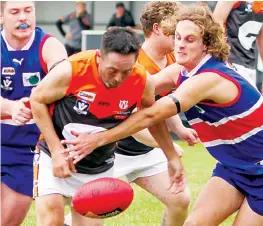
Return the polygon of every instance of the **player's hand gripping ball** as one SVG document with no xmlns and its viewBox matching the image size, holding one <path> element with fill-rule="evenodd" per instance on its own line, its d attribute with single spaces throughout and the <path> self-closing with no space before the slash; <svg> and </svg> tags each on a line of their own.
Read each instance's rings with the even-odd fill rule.
<svg viewBox="0 0 263 226">
<path fill-rule="evenodd" d="M 73 197 L 72 201 L 74 209 L 81 215 L 93 218 L 106 218 L 118 215 L 119 214 L 128 208 L 132 201 L 134 195 L 132 187 L 126 182 L 119 179 L 111 178 L 101 178 L 89 182 L 81 186 L 77 191 Z"/>
</svg>

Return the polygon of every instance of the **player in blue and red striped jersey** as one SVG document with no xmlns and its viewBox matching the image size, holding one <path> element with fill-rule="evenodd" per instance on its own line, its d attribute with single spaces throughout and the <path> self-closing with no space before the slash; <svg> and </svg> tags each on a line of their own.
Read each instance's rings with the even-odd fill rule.
<svg viewBox="0 0 263 226">
<path fill-rule="evenodd" d="M 1 2 L 1 21 L 3 25 L 3 29 L 1 33 L 1 132 L 1 217 L 3 226 L 10 225 L 20 225 L 26 215 L 32 201 L 33 181 L 33 152 L 39 136 L 39 131 L 32 118 L 31 110 L 29 108 L 29 96 L 32 90 L 40 81 L 51 67 L 56 63 L 67 57 L 66 51 L 63 45 L 56 39 L 48 35 L 39 28 L 35 27 L 36 23 L 35 12 L 35 6 L 33 2 L 11 2 Z"/>
<path fill-rule="evenodd" d="M 89 153 L 96 147 L 122 138 L 179 113 L 180 111 L 184 111 L 188 120 L 197 133 L 209 152 L 218 162 L 211 177 L 197 198 L 192 212 L 183 226 L 195 225 L 200 226 L 207 226 L 218 225 L 234 212 L 238 211 L 233 225 L 244 226 L 259 226 L 263 224 L 263 98 L 260 92 L 226 63 L 230 49 L 227 43 L 223 29 L 213 18 L 211 11 L 205 6 L 184 6 L 176 20 L 175 43 L 175 53 L 176 61 L 179 65 L 174 64 L 164 69 L 155 76 L 151 76 L 155 81 L 157 93 L 171 89 L 175 86 L 179 86 L 174 93 L 160 99 L 152 107 L 139 111 L 118 126 L 108 131 L 92 135 L 79 134 L 75 140 L 62 142 L 74 145 L 66 151 L 77 150 L 75 154 L 79 156 L 76 162 Z M 179 192 L 183 184 L 184 173 L 180 165 L 171 161 L 168 167 L 171 178 L 177 188 L 176 192 Z"/>
</svg>

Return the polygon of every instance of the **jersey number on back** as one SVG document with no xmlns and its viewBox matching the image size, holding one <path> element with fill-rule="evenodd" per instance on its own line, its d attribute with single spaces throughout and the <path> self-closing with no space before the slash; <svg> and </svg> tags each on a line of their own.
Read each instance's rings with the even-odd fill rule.
<svg viewBox="0 0 263 226">
<path fill-rule="evenodd" d="M 249 21 L 245 23 L 239 28 L 239 30 L 238 37 L 240 42 L 243 47 L 247 50 L 251 49 L 253 44 L 256 39 L 257 35 L 258 35 L 262 25 L 262 23 L 255 21 Z"/>
</svg>

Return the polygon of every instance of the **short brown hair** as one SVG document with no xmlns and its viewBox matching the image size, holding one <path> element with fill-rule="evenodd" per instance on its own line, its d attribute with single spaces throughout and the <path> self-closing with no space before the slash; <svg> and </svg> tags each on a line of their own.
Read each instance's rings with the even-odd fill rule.
<svg viewBox="0 0 263 226">
<path fill-rule="evenodd" d="M 1 14 L 3 14 L 5 5 L 7 1 L 1 1 Z M 35 5 L 35 1 L 31 1 L 34 3 Z"/>
<path fill-rule="evenodd" d="M 222 27 L 214 19 L 211 11 L 208 6 L 200 5 L 201 4 L 185 6 L 184 5 L 179 14 L 177 17 L 177 22 L 187 20 L 194 22 L 201 30 L 203 40 L 203 44 L 207 47 L 207 52 L 211 54 L 218 60 L 223 61 L 227 61 L 230 51 L 230 47 L 227 42 L 227 38 L 225 33 Z"/>
<path fill-rule="evenodd" d="M 165 21 L 169 21 L 171 16 L 175 15 L 181 6 L 181 3 L 176 2 L 164 1 L 153 1 L 148 3 L 144 6 L 140 20 L 145 37 L 149 37 L 150 36 L 152 32 L 153 24 L 155 23 L 159 24 L 163 29 L 162 22 Z M 172 31 L 168 31 L 168 33 L 172 32 L 173 33 Z M 167 29 L 169 28 L 166 25 Z"/>
</svg>

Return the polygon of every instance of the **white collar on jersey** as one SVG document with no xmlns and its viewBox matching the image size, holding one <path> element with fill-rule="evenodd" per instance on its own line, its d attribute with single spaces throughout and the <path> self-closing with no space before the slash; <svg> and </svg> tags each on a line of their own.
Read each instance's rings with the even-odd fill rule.
<svg viewBox="0 0 263 226">
<path fill-rule="evenodd" d="M 213 56 L 211 54 L 207 54 L 198 64 L 194 69 L 189 72 L 183 67 L 181 70 L 181 74 L 185 77 L 192 77 L 201 67 L 203 65 Z"/>
<path fill-rule="evenodd" d="M 35 31 L 33 31 L 32 35 L 29 41 L 28 42 L 21 50 L 28 50 L 31 46 L 34 40 L 35 36 Z M 11 47 L 8 43 L 6 39 L 4 28 L 1 32 L 4 42 L 5 41 L 8 51 L 17 51 Z"/>
</svg>

